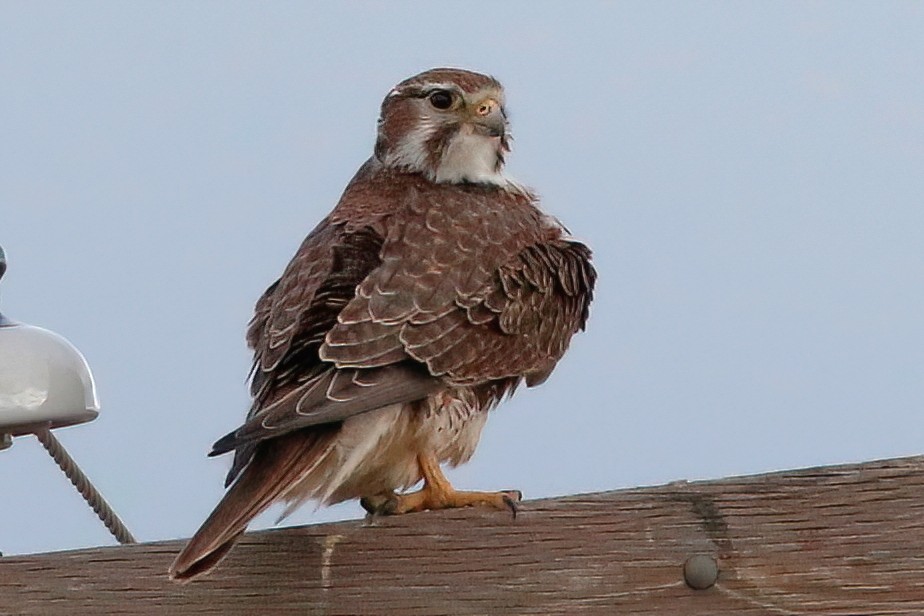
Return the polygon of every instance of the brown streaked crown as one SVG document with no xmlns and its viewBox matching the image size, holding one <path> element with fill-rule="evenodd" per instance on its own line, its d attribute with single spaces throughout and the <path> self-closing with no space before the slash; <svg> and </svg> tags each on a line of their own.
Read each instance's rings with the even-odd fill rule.
<svg viewBox="0 0 924 616">
<path fill-rule="evenodd" d="M 494 77 L 462 69 L 448 68 L 434 68 L 409 78 L 396 85 L 393 92 L 407 92 L 415 90 L 419 92 L 423 88 L 431 84 L 450 83 L 457 86 L 467 93 L 474 93 L 482 89 L 493 88 L 501 91 L 502 85 Z"/>
</svg>

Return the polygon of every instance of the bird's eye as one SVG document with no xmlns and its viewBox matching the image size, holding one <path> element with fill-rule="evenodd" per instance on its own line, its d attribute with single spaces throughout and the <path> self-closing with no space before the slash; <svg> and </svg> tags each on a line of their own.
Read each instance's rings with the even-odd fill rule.
<svg viewBox="0 0 924 616">
<path fill-rule="evenodd" d="M 446 90 L 436 90 L 429 95 L 429 101 L 433 107 L 439 110 L 447 110 L 453 105 L 453 97 L 452 93 Z"/>
</svg>

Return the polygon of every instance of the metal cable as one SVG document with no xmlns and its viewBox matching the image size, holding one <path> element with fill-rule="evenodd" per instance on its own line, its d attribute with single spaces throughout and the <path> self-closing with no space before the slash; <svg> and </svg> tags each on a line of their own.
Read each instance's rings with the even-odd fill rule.
<svg viewBox="0 0 924 616">
<path fill-rule="evenodd" d="M 39 430 L 33 433 L 85 500 L 116 539 L 122 544 L 136 543 L 135 539 L 121 520 L 66 451 L 63 446 L 49 430 Z"/>
</svg>

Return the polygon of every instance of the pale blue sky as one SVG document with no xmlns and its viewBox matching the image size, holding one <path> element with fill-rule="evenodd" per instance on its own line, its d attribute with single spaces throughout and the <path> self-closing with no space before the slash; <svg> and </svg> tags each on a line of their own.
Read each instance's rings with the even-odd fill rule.
<svg viewBox="0 0 924 616">
<path fill-rule="evenodd" d="M 204 457 L 212 441 L 240 423 L 248 403 L 244 380 L 250 364 L 242 335 L 254 303 L 371 151 L 378 105 L 393 83 L 432 66 L 454 65 L 492 73 L 505 83 L 516 141 L 509 170 L 544 196 L 545 206 L 594 248 L 600 281 L 590 324 L 546 386 L 520 393 L 493 414 L 473 463 L 451 474 L 461 488 L 521 488 L 528 498 L 924 452 L 924 48 L 924 3 L 742 2 L 431 3 L 0 3 L 0 239 L 11 265 L 2 285 L 2 311 L 8 316 L 67 336 L 87 356 L 97 379 L 103 413 L 96 422 L 56 433 L 140 540 L 188 537 L 219 499 L 228 460 Z M 102 545 L 113 541 L 33 438 L 21 438 L 0 455 L 0 551 L 9 554 Z M 299 523 L 360 516 L 358 504 L 317 512 L 305 508 L 290 520 Z"/>
</svg>

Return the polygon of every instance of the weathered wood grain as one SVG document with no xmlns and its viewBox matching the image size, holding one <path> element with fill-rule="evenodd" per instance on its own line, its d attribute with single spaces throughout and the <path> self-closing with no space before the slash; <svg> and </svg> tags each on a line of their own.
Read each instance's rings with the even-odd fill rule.
<svg viewBox="0 0 924 616">
<path fill-rule="evenodd" d="M 422 513 L 383 519 L 372 527 L 357 521 L 250 533 L 214 574 L 183 586 L 167 581 L 165 570 L 182 543 L 174 541 L 0 559 L 0 613 L 22 615 L 123 614 L 277 614 L 342 615 L 381 614 L 420 615 L 456 614 L 757 615 L 851 615 L 924 614 L 924 456 L 697 483 L 686 483 L 527 502 L 516 521 L 505 513 L 473 510 Z M 694 591 L 683 582 L 682 565 L 693 554 L 713 555 L 721 568 L 716 586 Z"/>
</svg>

